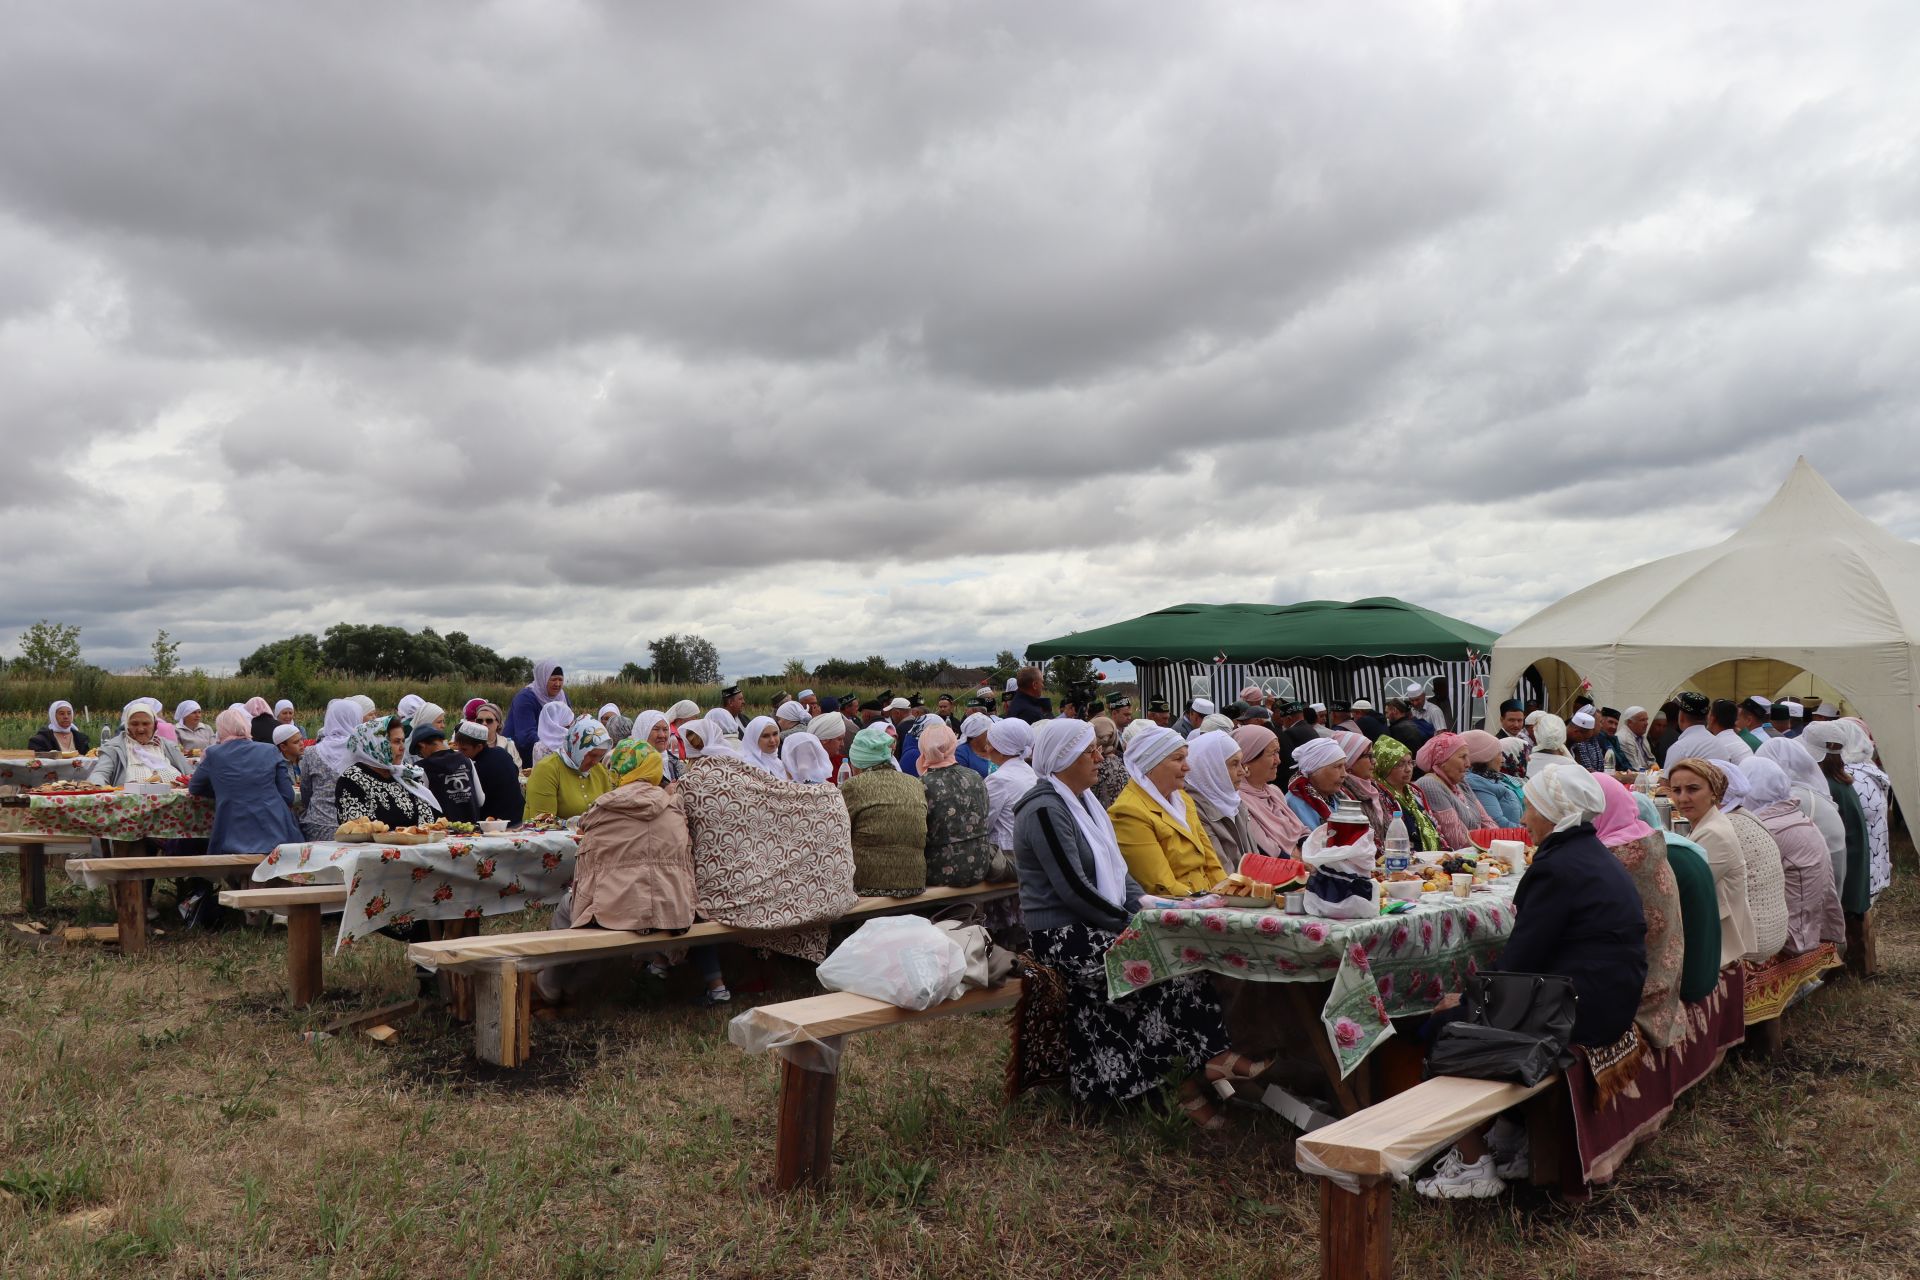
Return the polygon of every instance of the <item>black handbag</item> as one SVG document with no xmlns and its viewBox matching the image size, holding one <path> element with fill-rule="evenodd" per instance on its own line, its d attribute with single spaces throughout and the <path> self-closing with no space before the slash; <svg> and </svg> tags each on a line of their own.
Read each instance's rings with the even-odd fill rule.
<svg viewBox="0 0 1920 1280">
<path fill-rule="evenodd" d="M 1460 1015 L 1440 1028 L 1428 1055 L 1428 1074 L 1511 1081 L 1530 1086 L 1570 1064 L 1572 1056 L 1568 1047 L 1577 1012 L 1577 998 L 1571 979 L 1556 975 L 1484 972 L 1469 978 L 1463 991 Z"/>
</svg>

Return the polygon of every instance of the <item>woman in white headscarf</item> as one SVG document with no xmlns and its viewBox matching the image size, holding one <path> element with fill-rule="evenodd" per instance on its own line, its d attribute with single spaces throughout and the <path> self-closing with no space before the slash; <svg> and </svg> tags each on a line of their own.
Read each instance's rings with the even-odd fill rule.
<svg viewBox="0 0 1920 1280">
<path fill-rule="evenodd" d="M 1531 730 L 1534 736 L 1534 746 L 1529 758 L 1527 768 L 1528 776 L 1533 777 L 1550 768 L 1568 766 L 1579 768 L 1578 762 L 1573 759 L 1567 745 L 1567 727 L 1565 721 L 1552 713 L 1541 712 L 1531 723 Z"/>
<path fill-rule="evenodd" d="M 444 736 L 447 730 L 445 710 L 436 703 L 422 702 L 415 707 L 410 723 L 408 750 L 410 755 L 419 756 L 418 745 L 427 730 L 437 730 Z"/>
<path fill-rule="evenodd" d="M 1719 805 L 1736 834 L 1746 866 L 1748 902 L 1755 929 L 1754 950 L 1745 958 L 1756 963 L 1772 959 L 1787 943 L 1789 932 L 1789 918 L 1782 857 L 1777 844 L 1767 829 L 1746 807 L 1749 784 L 1743 763 L 1715 761 L 1728 781 Z"/>
<path fill-rule="evenodd" d="M 1233 872 L 1245 854 L 1257 851 L 1239 789 L 1247 774 L 1240 746 L 1230 731 L 1208 731 L 1192 733 L 1187 740 L 1190 768 L 1188 788 L 1201 822 L 1207 831 L 1224 872 Z"/>
<path fill-rule="evenodd" d="M 820 739 L 810 732 L 803 730 L 787 737 L 780 747 L 781 759 L 791 781 L 808 785 L 832 785 L 833 763 Z"/>
<path fill-rule="evenodd" d="M 1580 768 L 1552 768 L 1529 779 L 1524 788 L 1524 821 L 1538 849 L 1513 898 L 1515 925 L 1501 952 L 1501 968 L 1510 972 L 1557 975 L 1570 979 L 1577 999 L 1571 1042 L 1591 1048 L 1614 1045 L 1630 1030 L 1638 1012 L 1647 975 L 1646 926 L 1640 895 L 1629 873 L 1596 833 L 1594 821 L 1606 811 L 1606 796 L 1596 776 Z M 1420 1194 L 1437 1198 L 1476 1198 L 1496 1194 L 1504 1188 L 1481 1130 L 1463 1137 L 1438 1163 L 1432 1175 L 1415 1183 Z M 1458 1018 L 1459 995 L 1444 996 L 1426 1031 Z"/>
<path fill-rule="evenodd" d="M 776 720 L 771 716 L 755 716 L 748 724 L 739 745 L 740 758 L 780 780 L 791 780 L 780 754 L 780 732 Z"/>
<path fill-rule="evenodd" d="M 1845 922 L 1825 840 L 1791 793 L 1789 779 L 1778 763 L 1758 754 L 1742 766 L 1747 778 L 1746 810 L 1763 825 L 1777 847 L 1783 874 L 1788 926 L 1785 954 L 1798 955 L 1816 949 L 1823 942 L 1845 945 Z"/>
<path fill-rule="evenodd" d="M 27 745 L 28 750 L 41 754 L 52 755 L 67 752 L 83 755 L 91 749 L 90 737 L 77 728 L 74 708 L 67 700 L 56 700 L 48 706 L 46 725 L 31 737 Z"/>
<path fill-rule="evenodd" d="M 361 712 L 362 722 L 376 718 L 378 707 L 371 697 L 363 694 L 348 695 L 347 700 L 355 704 Z"/>
<path fill-rule="evenodd" d="M 566 703 L 556 700 L 543 707 L 539 713 L 539 721 L 536 739 L 532 748 L 532 759 L 535 767 L 548 756 L 560 751 L 576 718 L 572 710 Z"/>
<path fill-rule="evenodd" d="M 1022 917 L 1030 931 L 1033 956 L 1066 986 L 1066 1025 L 1070 1093 L 1082 1105 L 1107 1105 L 1145 1096 L 1163 1087 L 1170 1068 L 1183 1066 L 1191 1073 L 1220 1063 L 1228 1044 L 1219 1004 L 1205 978 L 1189 977 L 1137 989 L 1124 1000 L 1108 1000 L 1105 955 L 1138 906 L 1143 887 L 1130 876 L 1113 824 L 1091 793 L 1100 757 L 1091 727 L 1085 721 L 1057 719 L 1036 723 L 1032 735 L 1035 783 L 1018 801 L 1012 845 L 1020 882 Z M 1181 1107 L 1194 1122 L 1209 1130 L 1225 1123 L 1204 1093 L 1199 1075 L 1191 1075 L 1181 1093 Z M 1024 1022 L 1015 1029 L 1017 1044 L 1028 1034 Z"/>
<path fill-rule="evenodd" d="M 650 709 L 641 712 L 635 719 L 632 735 L 635 739 L 646 743 L 664 756 L 666 762 L 664 776 L 665 784 L 677 782 L 685 773 L 685 762 L 674 749 L 671 727 L 665 712 Z"/>
<path fill-rule="evenodd" d="M 996 767 L 986 780 L 989 809 L 988 818 L 988 838 L 993 847 L 1011 854 L 1013 837 L 1014 806 L 1039 780 L 1026 758 L 1032 750 L 1032 731 L 1026 722 L 1012 718 L 994 722 L 978 742 L 977 749 Z"/>
<path fill-rule="evenodd" d="M 201 755 L 215 743 L 216 737 L 214 726 L 206 722 L 199 703 L 191 699 L 185 699 L 175 705 L 173 719 L 175 741 L 185 755 L 194 756 Z"/>
<path fill-rule="evenodd" d="M 1109 811 L 1131 874 L 1151 894 L 1176 898 L 1210 891 L 1226 874 L 1208 832 L 1187 790 L 1191 758 L 1188 746 L 1174 731 L 1155 726 L 1128 745 L 1125 758 L 1130 781 Z"/>
<path fill-rule="evenodd" d="M 331 840 L 340 823 L 336 798 L 338 779 L 352 765 L 351 738 L 362 723 L 359 706 L 353 699 L 334 699 L 328 703 L 320 737 L 301 760 L 302 791 L 305 807 L 300 819 L 303 832 L 308 840 Z"/>
<path fill-rule="evenodd" d="M 617 743 L 631 736 L 634 722 L 622 714 L 617 704 L 609 702 L 603 705 L 596 713 L 596 717 L 608 731 L 610 738 Z"/>
<path fill-rule="evenodd" d="M 742 760 L 742 754 L 737 746 L 729 740 L 720 724 L 710 719 L 689 720 L 680 729 L 688 763 L 703 758 L 722 757 Z"/>
<path fill-rule="evenodd" d="M 1875 898 L 1891 884 L 1890 812 L 1891 780 L 1876 760 L 1876 747 L 1865 722 L 1855 717 L 1847 717 L 1831 722 L 1841 735 L 1843 761 L 1852 777 L 1867 821 L 1870 863 L 1869 892 Z"/>
<path fill-rule="evenodd" d="M 1836 888 L 1845 884 L 1847 873 L 1847 845 L 1845 825 L 1825 778 L 1814 758 L 1796 738 L 1772 737 L 1763 742 L 1755 755 L 1776 764 L 1787 777 L 1790 793 L 1818 830 L 1827 848 Z"/>
<path fill-rule="evenodd" d="M 137 699 L 123 707 L 122 722 L 124 732 L 103 745 L 96 763 L 89 774 L 89 781 L 100 784 L 119 786 L 135 782 L 160 782 L 185 787 L 189 766 L 175 744 L 156 737 L 157 720 L 144 699 Z"/>
</svg>

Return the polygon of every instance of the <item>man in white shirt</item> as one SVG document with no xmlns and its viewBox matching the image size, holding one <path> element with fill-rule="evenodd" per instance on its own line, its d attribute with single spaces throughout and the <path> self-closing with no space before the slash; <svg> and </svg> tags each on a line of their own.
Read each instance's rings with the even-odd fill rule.
<svg viewBox="0 0 1920 1280">
<path fill-rule="evenodd" d="M 1429 703 L 1424 683 L 1409 689 L 1407 700 L 1412 716 L 1430 726 L 1435 734 L 1448 731 L 1448 722 L 1445 713 L 1436 705 Z"/>
<path fill-rule="evenodd" d="M 1171 727 L 1184 739 L 1197 729 L 1207 716 L 1215 714 L 1217 708 L 1209 699 L 1197 698 L 1190 703 L 1189 711 Z"/>
<path fill-rule="evenodd" d="M 1679 738 L 1668 752 L 1662 767 L 1669 769 L 1680 759 L 1693 758 L 1738 762 L 1752 756 L 1751 751 L 1732 728 L 1736 713 L 1735 703 L 1724 700 L 1720 703 L 1712 703 L 1702 694 L 1688 690 L 1676 696 L 1678 722 L 1683 730 Z M 1709 721 L 1716 713 L 1725 713 L 1722 726 L 1710 726 Z"/>
<path fill-rule="evenodd" d="M 1650 713 L 1643 707 L 1634 706 L 1626 709 L 1621 719 L 1620 732 L 1616 735 L 1624 760 L 1624 766 L 1639 773 L 1656 764 L 1652 745 L 1646 735 L 1651 723 Z"/>
</svg>

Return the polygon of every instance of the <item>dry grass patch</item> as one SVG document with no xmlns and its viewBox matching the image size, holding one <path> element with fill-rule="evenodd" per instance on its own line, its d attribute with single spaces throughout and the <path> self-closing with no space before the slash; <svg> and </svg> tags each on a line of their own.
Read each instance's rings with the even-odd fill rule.
<svg viewBox="0 0 1920 1280">
<path fill-rule="evenodd" d="M 824 1196 L 777 1197 L 763 1189 L 772 1162 L 775 1066 L 727 1044 L 724 1013 L 690 1008 L 691 974 L 664 986 L 636 974 L 614 982 L 605 1011 L 585 1021 L 539 1025 L 530 1069 L 500 1073 L 469 1058 L 470 1034 L 433 1010 L 413 1017 L 388 1047 L 357 1037 L 304 1043 L 298 1034 L 348 1011 L 408 998 L 415 986 L 398 947 L 377 940 L 327 964 L 327 998 L 301 1015 L 285 1010 L 283 935 L 242 929 L 211 937 L 170 936 L 136 960 L 95 948 L 0 951 L 0 1275 L 98 1277 L 722 1276 L 1315 1276 L 1316 1190 L 1290 1170 L 1291 1130 L 1264 1113 L 1241 1112 L 1218 1141 L 1155 1109 L 1091 1121 L 1049 1096 L 1001 1104 L 1004 1024 L 994 1016 L 935 1023 L 853 1040 L 841 1091 L 836 1189 Z M 1778 1066 L 1730 1065 L 1689 1097 L 1664 1133 L 1588 1204 L 1570 1207 L 1528 1190 L 1497 1202 L 1429 1207 L 1404 1194 L 1395 1205 L 1400 1266 L 1421 1277 L 1906 1277 L 1920 1255 L 1919 1105 L 1908 1084 L 1920 1069 L 1920 918 L 1909 872 L 1882 906 L 1884 978 L 1866 986 L 1836 984 L 1790 1014 L 1791 1048 Z M 811 991 L 802 966 L 771 965 L 769 1001 Z M 62 882 L 50 918 L 105 912 Z M 2 864 L 0 902 L 16 901 L 11 863 Z M 743 981 L 752 966 L 729 952 L 729 973 Z"/>
</svg>

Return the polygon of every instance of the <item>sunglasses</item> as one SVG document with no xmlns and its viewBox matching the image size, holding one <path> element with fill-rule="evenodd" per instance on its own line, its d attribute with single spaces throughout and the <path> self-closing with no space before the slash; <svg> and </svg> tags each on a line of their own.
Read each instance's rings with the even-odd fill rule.
<svg viewBox="0 0 1920 1280">
<path fill-rule="evenodd" d="M 497 724 L 498 720 L 493 717 L 482 717 L 476 722 L 484 726 L 492 726 Z"/>
</svg>

